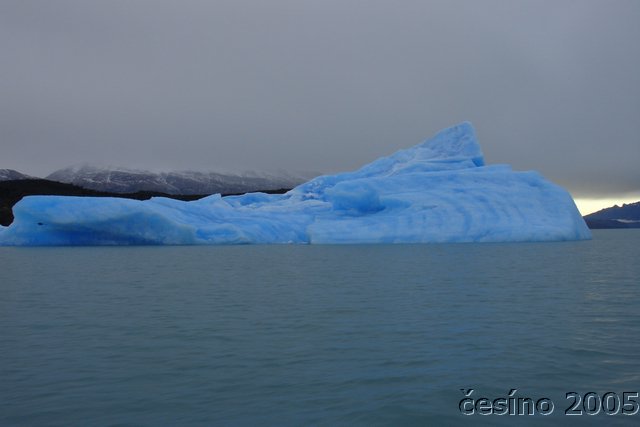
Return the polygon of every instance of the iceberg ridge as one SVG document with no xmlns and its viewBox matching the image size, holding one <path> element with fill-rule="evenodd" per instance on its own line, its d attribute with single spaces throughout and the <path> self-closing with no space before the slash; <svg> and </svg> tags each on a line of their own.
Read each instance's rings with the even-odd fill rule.
<svg viewBox="0 0 640 427">
<path fill-rule="evenodd" d="M 317 177 L 284 194 L 272 195 L 259 193 L 222 197 L 216 194 L 190 203 L 161 197 L 143 201 L 114 198 L 51 196 L 28 196 L 14 206 L 15 221 L 8 227 L 0 227 L 0 245 L 126 245 L 147 244 L 166 245 L 199 244 L 369 243 L 487 242 L 575 240 L 588 239 L 592 236 L 568 192 L 534 172 L 516 172 L 506 165 L 486 165 L 472 125 L 466 122 L 442 131 L 423 143 L 376 160 L 355 171 Z"/>
</svg>

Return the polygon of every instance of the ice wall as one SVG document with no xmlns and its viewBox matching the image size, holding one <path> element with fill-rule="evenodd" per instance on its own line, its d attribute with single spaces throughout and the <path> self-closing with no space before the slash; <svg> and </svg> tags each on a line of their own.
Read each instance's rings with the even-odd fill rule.
<svg viewBox="0 0 640 427">
<path fill-rule="evenodd" d="M 223 197 L 216 195 L 189 202 L 158 198 L 142 201 L 114 198 L 43 196 L 27 197 L 14 206 L 15 222 L 8 227 L 0 227 L 0 245 L 128 245 L 147 244 L 170 245 L 182 244 L 315 243 L 399 243 L 541 241 L 590 239 L 591 235 L 569 194 L 563 189 L 534 172 L 515 172 L 505 165 L 486 166 L 472 126 L 467 122 L 442 131 L 426 142 L 375 161 L 353 172 L 318 177 L 282 195 L 271 195 L 260 193 Z"/>
</svg>

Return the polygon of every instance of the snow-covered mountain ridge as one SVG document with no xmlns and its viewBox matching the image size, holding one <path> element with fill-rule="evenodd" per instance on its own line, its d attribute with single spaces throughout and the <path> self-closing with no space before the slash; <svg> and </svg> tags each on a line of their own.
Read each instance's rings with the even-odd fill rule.
<svg viewBox="0 0 640 427">
<path fill-rule="evenodd" d="M 0 181 L 19 180 L 28 179 L 32 179 L 34 178 L 30 176 L 17 171 L 12 169 L 0 169 Z"/>
<path fill-rule="evenodd" d="M 88 189 L 119 193 L 132 193 L 140 191 L 150 191 L 171 194 L 192 195 L 241 193 L 264 190 L 271 190 L 294 187 L 307 180 L 310 176 L 287 174 L 270 174 L 266 173 L 226 174 L 211 172 L 180 171 L 159 173 L 140 170 L 121 168 L 101 167 L 85 165 L 64 168 L 52 173 L 45 178 L 49 180 L 72 184 Z"/>
</svg>

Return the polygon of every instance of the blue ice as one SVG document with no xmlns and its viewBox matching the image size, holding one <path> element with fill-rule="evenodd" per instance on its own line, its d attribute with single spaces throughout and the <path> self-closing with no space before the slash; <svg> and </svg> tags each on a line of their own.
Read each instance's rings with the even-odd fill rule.
<svg viewBox="0 0 640 427">
<path fill-rule="evenodd" d="M 186 202 L 163 198 L 140 201 L 117 198 L 42 196 L 26 197 L 14 206 L 15 221 L 8 227 L 0 227 L 0 245 L 180 245 L 189 244 L 355 244 L 384 243 L 473 242 L 550 241 L 590 239 L 591 235 L 568 192 L 534 172 L 516 172 L 506 165 L 486 165 L 471 124 L 463 123 L 442 131 L 423 143 L 379 159 L 355 171 L 318 177 L 281 195 L 258 193 L 224 197 L 213 195 L 196 201 Z"/>
</svg>

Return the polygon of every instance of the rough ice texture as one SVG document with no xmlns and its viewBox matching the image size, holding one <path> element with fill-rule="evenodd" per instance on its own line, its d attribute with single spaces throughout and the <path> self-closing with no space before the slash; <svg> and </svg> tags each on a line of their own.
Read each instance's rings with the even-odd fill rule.
<svg viewBox="0 0 640 427">
<path fill-rule="evenodd" d="M 8 227 L 0 227 L 0 245 L 128 245 L 147 244 L 176 245 L 180 244 L 381 243 L 470 242 L 543 241 L 590 239 L 591 235 L 568 192 L 534 172 L 516 172 L 506 165 L 486 166 L 472 127 L 468 122 L 439 132 L 424 143 L 377 160 L 353 172 L 318 177 L 281 195 L 258 193 L 223 197 L 216 195 L 189 202 L 158 198 L 142 201 L 113 198 L 42 196 L 26 197 L 14 207 L 15 222 Z"/>
</svg>

